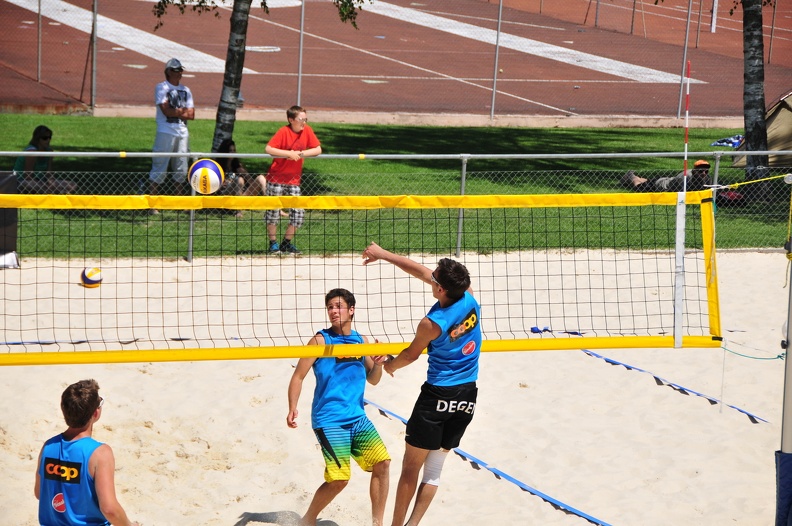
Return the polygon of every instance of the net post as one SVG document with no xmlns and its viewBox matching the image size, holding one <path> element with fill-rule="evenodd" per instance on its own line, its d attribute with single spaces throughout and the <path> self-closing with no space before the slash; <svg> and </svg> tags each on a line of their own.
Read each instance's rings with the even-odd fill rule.
<svg viewBox="0 0 792 526">
<path fill-rule="evenodd" d="M 708 200 L 703 199 L 700 205 L 702 240 L 702 247 L 704 254 L 707 297 L 708 305 L 708 314 L 711 334 L 716 335 L 721 334 L 719 293 L 717 283 L 716 245 L 715 212 L 715 195 L 713 190 L 713 198 Z"/>
<path fill-rule="evenodd" d="M 677 192 L 676 217 L 675 254 L 674 303 L 674 319 L 673 323 L 674 343 L 675 348 L 682 348 L 684 312 L 685 262 L 684 264 L 685 250 L 686 206 L 686 192 Z"/>
<path fill-rule="evenodd" d="M 785 348 L 786 357 L 785 362 L 785 370 L 783 396 L 783 400 L 781 446 L 781 453 L 792 453 L 792 360 L 790 360 L 788 354 L 790 343 L 790 338 L 792 323 L 792 285 L 789 289 L 788 311 L 787 316 L 786 330 L 784 335 L 786 343 Z M 790 242 L 787 240 L 787 259 L 790 260 Z M 792 278 L 792 265 L 788 265 L 790 272 Z"/>
</svg>

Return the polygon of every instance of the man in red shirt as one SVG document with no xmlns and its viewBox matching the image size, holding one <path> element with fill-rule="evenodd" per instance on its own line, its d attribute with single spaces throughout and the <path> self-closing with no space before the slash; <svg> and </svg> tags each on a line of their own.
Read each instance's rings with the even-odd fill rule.
<svg viewBox="0 0 792 526">
<path fill-rule="evenodd" d="M 266 196 L 300 196 L 300 184 L 304 158 L 317 156 L 322 153 L 320 142 L 307 122 L 306 110 L 296 104 L 287 110 L 288 125 L 278 130 L 268 143 L 265 151 L 274 158 L 267 175 Z M 265 215 L 269 240 L 269 253 L 299 254 L 300 252 L 292 242 L 295 232 L 304 222 L 305 210 L 292 208 L 289 214 L 289 223 L 281 243 L 277 243 L 277 228 L 280 217 L 280 209 L 268 210 Z"/>
</svg>

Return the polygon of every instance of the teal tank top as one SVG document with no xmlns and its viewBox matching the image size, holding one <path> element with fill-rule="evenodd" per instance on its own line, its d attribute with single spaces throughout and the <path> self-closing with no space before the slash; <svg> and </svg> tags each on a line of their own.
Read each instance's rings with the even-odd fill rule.
<svg viewBox="0 0 792 526">
<path fill-rule="evenodd" d="M 482 337 L 480 318 L 480 307 L 477 301 L 469 292 L 465 292 L 464 296 L 450 306 L 442 308 L 438 302 L 430 310 L 426 316 L 440 327 L 442 333 L 428 345 L 428 371 L 427 380 L 429 384 L 440 386 L 452 386 L 477 381 L 478 367 Z"/>
<path fill-rule="evenodd" d="M 39 521 L 42 526 L 102 526 L 110 524 L 100 511 L 94 480 L 89 473 L 88 464 L 91 456 L 101 443 L 89 437 L 73 441 L 65 441 L 62 434 L 48 440 L 44 445 L 39 472 L 41 483 L 39 505 Z"/>
<path fill-rule="evenodd" d="M 363 357 L 329 357 L 317 359 L 312 366 L 316 379 L 316 384 L 312 406 L 312 428 L 337 427 L 353 423 L 365 415 L 363 400 L 366 380 L 365 362 Z M 324 329 L 317 333 L 323 336 L 326 344 L 353 344 L 364 343 L 362 336 L 354 330 L 349 336 L 337 334 L 330 329 Z"/>
</svg>

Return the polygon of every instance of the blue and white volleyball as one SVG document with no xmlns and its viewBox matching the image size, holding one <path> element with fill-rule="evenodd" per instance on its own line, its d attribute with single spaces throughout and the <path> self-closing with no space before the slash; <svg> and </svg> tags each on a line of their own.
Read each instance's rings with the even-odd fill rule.
<svg viewBox="0 0 792 526">
<path fill-rule="evenodd" d="M 190 166 L 188 173 L 188 180 L 190 184 L 198 193 L 206 195 L 213 194 L 222 186 L 224 179 L 224 172 L 221 166 L 213 160 L 209 159 L 199 159 Z"/>
<path fill-rule="evenodd" d="M 97 267 L 87 267 L 82 271 L 81 276 L 81 282 L 84 287 L 89 288 L 95 288 L 99 286 L 102 282 L 102 278 L 101 269 Z"/>
</svg>

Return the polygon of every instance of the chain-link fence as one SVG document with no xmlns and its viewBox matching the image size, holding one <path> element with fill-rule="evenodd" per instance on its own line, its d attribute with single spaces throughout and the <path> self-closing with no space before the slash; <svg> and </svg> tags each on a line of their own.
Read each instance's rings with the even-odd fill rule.
<svg viewBox="0 0 792 526">
<path fill-rule="evenodd" d="M 97 68 L 93 44 L 93 37 L 95 25 L 94 8 L 97 4 L 91 0 L 78 0 L 70 2 L 47 0 L 3 0 L 0 16 L 4 29 L 0 38 L 2 46 L 0 62 L 26 77 L 33 79 L 77 100 L 90 104 Z M 47 101 L 38 101 L 43 105 Z"/>
<path fill-rule="evenodd" d="M 734 116 L 742 114 L 742 23 L 739 13 L 729 15 L 730 4 L 722 1 L 714 14 L 705 1 L 567 0 L 563 2 L 456 0 L 419 4 L 402 0 L 365 2 L 355 29 L 339 21 L 335 6 L 328 2 L 290 2 L 270 0 L 268 15 L 255 3 L 250 13 L 242 91 L 245 108 L 286 108 L 296 103 L 319 110 L 414 113 L 460 113 L 478 115 L 655 115 L 678 116 L 685 60 L 692 60 L 696 116 Z M 226 52 L 231 1 L 217 11 L 220 18 L 172 9 L 162 20 L 166 23 L 155 32 L 156 19 L 148 2 L 97 2 L 89 0 L 2 0 L 2 62 L 12 69 L 87 104 L 151 106 L 153 85 L 162 80 L 162 66 L 171 56 L 179 57 L 187 70 L 182 82 L 193 89 L 197 107 L 212 107 L 220 95 Z M 792 19 L 773 2 L 763 8 L 767 35 L 765 83 L 768 101 L 788 91 L 792 76 Z"/>
<path fill-rule="evenodd" d="M 312 160 L 312 170 L 303 172 L 300 192 L 305 196 L 336 195 L 378 196 L 389 195 L 533 195 L 588 194 L 659 191 L 652 181 L 679 177 L 680 170 L 658 169 L 628 169 L 632 165 L 642 165 L 655 154 L 582 154 L 578 157 L 621 157 L 618 162 L 625 169 L 553 170 L 502 170 L 496 165 L 506 160 L 512 165 L 528 165 L 547 156 L 537 155 L 490 156 L 484 155 L 372 155 L 362 161 L 357 155 L 325 155 Z M 781 247 L 786 242 L 790 207 L 790 187 L 784 178 L 792 169 L 782 167 L 764 168 L 755 173 L 731 166 L 731 158 L 718 155 L 712 164 L 706 186 L 714 189 L 720 248 L 751 247 Z M 78 187 L 76 193 L 87 195 L 136 195 L 149 193 L 149 172 L 78 172 L 60 171 L 53 174 L 56 179 L 73 182 Z M 234 220 L 235 210 L 216 210 L 207 212 Z M 236 154 L 246 160 L 266 160 L 267 156 L 252 154 Z M 260 174 L 255 172 L 242 175 L 248 186 Z M 166 184 L 162 189 L 163 194 L 172 194 L 175 189 Z M 151 157 L 152 153 L 129 153 L 128 156 Z M 322 160 L 334 163 L 332 168 L 324 169 Z M 163 211 L 163 218 L 167 218 L 178 211 Z M 59 217 L 65 217 L 74 212 L 59 211 Z M 57 152 L 58 156 L 69 156 L 69 152 Z M 259 217 L 255 212 L 244 217 Z M 649 180 L 649 186 L 637 184 Z M 172 181 L 171 173 L 165 181 Z M 693 159 L 688 164 L 693 169 Z"/>
</svg>

